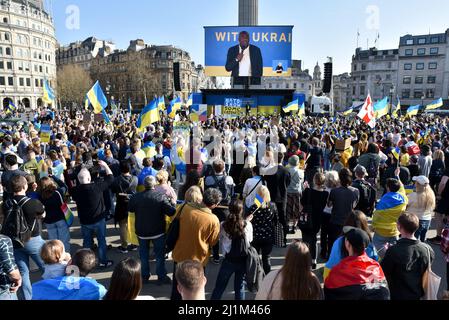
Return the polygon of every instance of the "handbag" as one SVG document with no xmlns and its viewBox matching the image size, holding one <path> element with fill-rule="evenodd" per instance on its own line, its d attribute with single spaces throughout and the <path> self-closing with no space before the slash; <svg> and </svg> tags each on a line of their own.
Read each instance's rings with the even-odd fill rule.
<svg viewBox="0 0 449 320">
<path fill-rule="evenodd" d="M 180 217 L 185 206 L 186 206 L 186 202 L 181 208 L 179 213 L 178 215 L 173 221 L 170 225 L 170 226 L 167 233 L 165 244 L 165 250 L 166 254 L 168 254 L 173 251 L 176 245 L 177 241 L 179 237 L 180 227 Z"/>
<path fill-rule="evenodd" d="M 425 293 L 424 297 L 421 299 L 424 300 L 434 301 L 438 300 L 438 294 L 441 282 L 442 279 L 432 271 L 431 260 L 431 255 L 429 246 L 426 245 L 428 256 L 429 262 L 429 266 L 423 277 L 423 286 Z"/>
<path fill-rule="evenodd" d="M 299 216 L 298 225 L 301 231 L 302 230 L 310 230 L 313 228 L 312 213 L 313 208 L 312 199 L 312 189 L 309 189 L 307 200 L 307 202 Z"/>
</svg>

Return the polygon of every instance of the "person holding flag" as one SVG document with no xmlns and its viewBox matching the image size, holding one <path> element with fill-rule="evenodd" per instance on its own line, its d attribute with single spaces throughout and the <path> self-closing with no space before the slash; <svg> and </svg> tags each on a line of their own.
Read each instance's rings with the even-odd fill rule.
<svg viewBox="0 0 449 320">
<path fill-rule="evenodd" d="M 108 105 L 108 102 L 99 82 L 98 80 L 89 91 L 87 94 L 87 97 L 94 110 L 95 115 L 96 114 L 102 114 L 106 124 L 110 124 L 111 123 L 109 118 L 105 110 Z"/>
<path fill-rule="evenodd" d="M 299 110 L 299 100 L 297 99 L 288 104 L 287 106 L 283 108 L 283 112 L 287 114 L 290 113 L 298 112 Z"/>
<path fill-rule="evenodd" d="M 415 105 L 417 106 L 411 106 L 407 111 L 407 117 L 411 118 L 413 116 L 417 116 L 420 110 L 421 110 L 421 106 L 419 105 Z"/>
<path fill-rule="evenodd" d="M 426 111 L 439 109 L 439 108 L 443 107 L 444 103 L 442 98 L 439 99 L 434 101 L 428 105 L 427 105 L 425 109 Z"/>
<path fill-rule="evenodd" d="M 376 115 L 376 119 L 380 119 L 384 116 L 388 115 L 389 113 L 389 99 L 390 98 L 386 97 L 385 98 L 374 105 L 374 111 Z"/>
<path fill-rule="evenodd" d="M 157 104 L 157 99 L 155 99 L 148 105 L 144 108 L 137 121 L 136 125 L 138 129 L 142 132 L 147 127 L 156 122 L 160 121 L 160 119 Z"/>
<path fill-rule="evenodd" d="M 393 114 L 392 112 L 393 118 L 398 118 L 399 116 L 400 111 L 401 113 L 401 104 L 399 96 L 396 98 L 398 99 L 398 103 L 396 107 L 394 109 Z"/>
<path fill-rule="evenodd" d="M 375 128 L 376 124 L 376 118 L 373 106 L 373 103 L 370 94 L 368 94 L 368 96 L 358 115 L 358 117 L 364 121 L 367 125 L 373 129 Z"/>
<path fill-rule="evenodd" d="M 6 112 L 7 115 L 12 115 L 16 112 L 17 108 L 11 99 L 9 99 L 9 100 Z"/>
<path fill-rule="evenodd" d="M 304 101 L 299 109 L 299 114 L 298 114 L 301 120 L 306 114 L 305 108 L 305 104 Z"/>
<path fill-rule="evenodd" d="M 43 102 L 50 105 L 55 105 L 56 98 L 53 90 L 50 86 L 47 80 L 47 79 L 44 80 L 43 93 Z"/>
<path fill-rule="evenodd" d="M 182 101 L 180 97 L 176 97 L 176 98 L 172 100 L 167 110 L 167 116 L 173 119 L 175 119 L 177 111 L 181 109 L 182 103 Z"/>
</svg>

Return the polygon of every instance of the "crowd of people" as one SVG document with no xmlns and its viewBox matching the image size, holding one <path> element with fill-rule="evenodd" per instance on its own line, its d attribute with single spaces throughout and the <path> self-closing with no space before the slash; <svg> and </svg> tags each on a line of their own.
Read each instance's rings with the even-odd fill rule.
<svg viewBox="0 0 449 320">
<path fill-rule="evenodd" d="M 0 217 L 0 300 L 119 300 L 154 299 L 139 295 L 154 273 L 159 285 L 172 285 L 171 300 L 205 300 L 207 282 L 215 284 L 211 299 L 220 301 L 233 274 L 235 300 L 244 300 L 249 286 L 260 300 L 419 300 L 428 294 L 424 280 L 436 258 L 435 249 L 441 247 L 449 274 L 449 120 L 438 116 L 422 116 L 410 119 L 384 119 L 373 131 L 357 118 L 316 118 L 306 117 L 250 116 L 231 119 L 212 117 L 203 123 L 193 123 L 182 115 L 175 121 L 162 115 L 160 121 L 140 131 L 136 126 L 136 116 L 122 111 L 112 115 L 110 123 L 93 119 L 80 112 L 38 110 L 33 122 L 10 125 L 2 123 L 0 132 L 3 199 Z M 108 259 L 107 224 L 114 224 L 119 229 L 120 245 L 115 249 L 125 256 L 122 262 Z M 74 211 L 81 228 L 83 249 L 73 252 L 71 239 Z M 108 290 L 89 275 L 96 269 L 114 269 Z M 275 247 L 286 248 L 285 260 L 280 270 L 272 270 L 271 255 Z M 30 278 L 30 258 L 42 272 L 42 280 L 32 284 Z M 217 279 L 206 279 L 205 274 L 209 261 L 221 267 Z M 40 127 L 49 124 L 52 130 L 50 143 L 43 143 L 40 138 Z M 166 263 L 170 257 L 174 263 L 173 277 L 169 278 Z M 426 239 L 433 220 L 438 236 Z M 150 268 L 150 250 L 154 251 L 156 270 Z M 325 264 L 322 282 L 317 269 L 319 263 Z M 139 260 L 126 256 L 131 251 L 138 251 Z M 288 235 L 299 235 L 298 239 L 288 244 Z M 445 292 L 443 298 L 449 299 L 449 277 Z"/>
</svg>

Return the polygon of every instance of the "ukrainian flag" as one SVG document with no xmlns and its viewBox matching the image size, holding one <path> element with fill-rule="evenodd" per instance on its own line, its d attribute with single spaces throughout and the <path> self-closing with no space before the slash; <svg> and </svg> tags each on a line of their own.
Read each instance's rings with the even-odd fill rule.
<svg viewBox="0 0 449 320">
<path fill-rule="evenodd" d="M 165 108 L 165 98 L 162 96 L 158 98 L 158 109 L 161 110 L 165 110 L 166 106 Z"/>
<path fill-rule="evenodd" d="M 177 97 L 173 100 L 172 100 L 167 110 L 167 114 L 170 118 L 174 119 L 176 115 L 176 112 L 181 109 L 182 101 L 180 97 Z"/>
<path fill-rule="evenodd" d="M 390 98 L 386 97 L 384 99 L 378 102 L 374 105 L 374 111 L 376 115 L 376 119 L 379 119 L 383 117 L 384 116 L 388 115 L 389 111 L 389 99 Z"/>
<path fill-rule="evenodd" d="M 133 108 L 131 103 L 131 99 L 129 97 L 128 102 L 128 113 L 131 114 L 132 114 L 132 112 Z"/>
<path fill-rule="evenodd" d="M 398 103 L 394 111 L 393 112 L 393 117 L 398 118 L 399 114 L 399 113 L 401 110 L 401 103 L 398 95 Z"/>
<path fill-rule="evenodd" d="M 45 78 L 44 82 L 43 91 L 43 99 L 44 103 L 49 104 L 54 104 L 55 99 L 55 95 L 53 90 L 50 86 L 47 80 Z"/>
<path fill-rule="evenodd" d="M 295 112 L 299 111 L 299 100 L 297 99 L 288 104 L 287 106 L 283 108 L 283 111 L 286 113 Z"/>
<path fill-rule="evenodd" d="M 255 200 L 254 204 L 258 207 L 257 208 L 263 207 L 262 206 L 264 203 L 264 199 L 258 194 L 256 194 Z"/>
<path fill-rule="evenodd" d="M 103 109 L 101 114 L 102 114 L 104 120 L 107 125 L 110 125 L 111 123 L 110 119 L 105 110 L 106 109 Z"/>
<path fill-rule="evenodd" d="M 87 94 L 90 103 L 93 107 L 95 115 L 96 114 L 101 114 L 106 107 L 107 107 L 108 103 L 107 99 L 100 85 L 99 81 L 97 81 Z"/>
<path fill-rule="evenodd" d="M 415 106 L 411 106 L 407 111 L 407 116 L 409 116 L 409 117 L 418 115 L 419 111 L 421 108 L 420 104 Z"/>
<path fill-rule="evenodd" d="M 305 103 L 303 103 L 300 108 L 299 111 L 299 117 L 301 118 L 306 115 L 305 107 Z"/>
<path fill-rule="evenodd" d="M 143 145 L 142 150 L 143 151 L 145 152 L 147 158 L 152 158 L 157 154 L 155 148 L 156 147 L 154 143 L 152 141 L 148 141 L 150 142 L 147 142 Z"/>
<path fill-rule="evenodd" d="M 87 111 L 89 107 L 89 100 L 87 96 L 86 95 L 85 102 L 85 110 Z"/>
<path fill-rule="evenodd" d="M 391 151 L 391 152 L 395 158 L 399 161 L 400 157 L 400 155 L 401 151 L 399 147 L 396 147 L 396 148 Z"/>
<path fill-rule="evenodd" d="M 348 116 L 353 113 L 354 109 L 352 106 L 350 107 L 340 113 L 344 116 Z"/>
<path fill-rule="evenodd" d="M 153 100 L 151 103 L 144 108 L 137 122 L 137 127 L 141 130 L 142 130 L 146 127 L 154 123 L 159 121 L 159 114 L 157 106 L 157 100 Z"/>
<path fill-rule="evenodd" d="M 9 103 L 8 104 L 6 113 L 9 114 L 13 114 L 17 109 L 17 108 L 11 99 L 10 101 L 9 99 Z"/>
<path fill-rule="evenodd" d="M 191 94 L 188 99 L 186 104 L 187 108 L 188 108 L 193 105 L 193 94 Z"/>
<path fill-rule="evenodd" d="M 443 107 L 444 103 L 443 104 L 443 99 L 441 98 L 439 99 L 434 101 L 430 104 L 426 106 L 426 110 L 435 110 L 440 108 Z"/>
</svg>

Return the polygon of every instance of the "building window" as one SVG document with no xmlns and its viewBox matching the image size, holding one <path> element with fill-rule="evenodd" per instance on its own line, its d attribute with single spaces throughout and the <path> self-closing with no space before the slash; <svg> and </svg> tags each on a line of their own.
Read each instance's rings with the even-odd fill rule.
<svg viewBox="0 0 449 320">
<path fill-rule="evenodd" d="M 430 48 L 430 54 L 433 55 L 437 55 L 439 52 L 439 48 L 435 47 L 437 48 Z"/>
<path fill-rule="evenodd" d="M 392 62 L 388 62 L 388 69 L 391 69 L 392 67 Z"/>
<path fill-rule="evenodd" d="M 43 67 L 41 66 L 39 66 L 39 72 L 43 73 L 41 72 L 43 72 Z"/>
<path fill-rule="evenodd" d="M 410 90 L 408 89 L 406 89 L 402 91 L 402 99 L 409 99 L 410 97 Z"/>
<path fill-rule="evenodd" d="M 430 84 L 435 84 L 436 82 L 436 76 L 428 76 L 427 83 Z"/>
<path fill-rule="evenodd" d="M 412 64 L 411 63 L 408 63 L 404 64 L 404 70 L 412 70 Z"/>
<path fill-rule="evenodd" d="M 269 89 L 272 89 L 272 85 L 273 84 L 269 83 Z"/>
<path fill-rule="evenodd" d="M 14 78 L 12 77 L 8 77 L 8 84 L 9 86 L 13 86 L 14 84 Z"/>
<path fill-rule="evenodd" d="M 426 54 L 426 49 L 425 48 L 421 48 L 417 50 L 417 54 L 421 56 Z"/>
<path fill-rule="evenodd" d="M 290 89 L 288 88 L 290 87 L 288 83 L 286 85 L 286 89 Z"/>
<path fill-rule="evenodd" d="M 8 18 L 4 17 L 6 18 L 3 18 L 3 23 L 8 23 Z"/>
<path fill-rule="evenodd" d="M 413 45 L 414 43 L 413 39 L 410 39 L 406 40 L 406 45 Z"/>
<path fill-rule="evenodd" d="M 422 99 L 423 95 L 423 90 L 414 90 L 414 99 Z"/>
<path fill-rule="evenodd" d="M 354 71 L 357 71 L 357 64 L 354 64 Z"/>
<path fill-rule="evenodd" d="M 4 69 L 4 61 L 0 61 L 0 69 Z"/>
<path fill-rule="evenodd" d="M 364 75 L 362 76 L 361 77 L 361 81 L 366 81 L 366 76 Z"/>
<path fill-rule="evenodd" d="M 403 84 L 411 84 L 411 76 L 405 76 L 403 79 Z"/>
<path fill-rule="evenodd" d="M 419 76 L 415 77 L 415 84 L 423 84 L 423 78 L 422 76 Z"/>
<path fill-rule="evenodd" d="M 302 83 L 301 86 L 302 89 L 306 88 L 305 87 L 304 83 Z"/>
<path fill-rule="evenodd" d="M 43 79 L 40 79 L 40 87 L 43 87 Z"/>
<path fill-rule="evenodd" d="M 37 79 L 35 79 L 35 87 L 39 87 L 39 80 Z"/>
<path fill-rule="evenodd" d="M 0 79 L 0 86 L 5 86 L 6 85 L 5 81 L 5 77 L 1 76 Z"/>
<path fill-rule="evenodd" d="M 31 87 L 31 79 L 30 78 L 26 78 L 26 83 L 27 87 Z"/>
<path fill-rule="evenodd" d="M 24 86 L 24 78 L 19 78 L 19 86 Z"/>
<path fill-rule="evenodd" d="M 434 43 L 439 43 L 439 37 L 432 37 L 431 39 L 431 43 L 436 44 Z"/>
<path fill-rule="evenodd" d="M 5 54 L 10 56 L 11 54 L 11 48 L 7 47 L 5 51 Z"/>
<path fill-rule="evenodd" d="M 433 62 L 431 63 L 429 63 L 429 69 L 437 69 L 437 63 Z"/>
<path fill-rule="evenodd" d="M 293 87 L 295 88 L 293 89 L 297 89 L 297 83 L 294 83 Z"/>
<path fill-rule="evenodd" d="M 12 62 L 7 62 L 7 70 L 12 70 L 13 69 L 13 65 Z"/>
<path fill-rule="evenodd" d="M 435 92 L 434 89 L 427 89 L 426 92 L 426 97 L 428 98 L 432 98 L 432 100 L 435 96 Z"/>
<path fill-rule="evenodd" d="M 360 86 L 360 95 L 363 96 L 365 95 L 365 86 Z"/>
<path fill-rule="evenodd" d="M 405 56 L 413 56 L 413 49 L 406 49 L 405 52 Z"/>
<path fill-rule="evenodd" d="M 416 66 L 416 70 L 424 70 L 424 63 L 417 63 Z"/>
<path fill-rule="evenodd" d="M 423 45 L 421 44 L 426 44 L 426 38 L 419 38 L 418 40 L 418 44 Z"/>
<path fill-rule="evenodd" d="M 391 75 L 389 74 L 387 75 L 386 76 L 386 80 L 391 81 Z"/>
<path fill-rule="evenodd" d="M 366 64 L 362 64 L 362 68 L 361 66 L 363 72 L 364 71 L 366 70 Z"/>
</svg>

